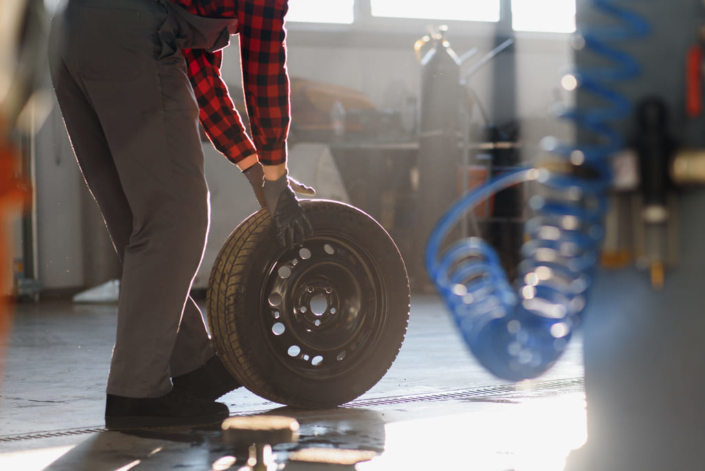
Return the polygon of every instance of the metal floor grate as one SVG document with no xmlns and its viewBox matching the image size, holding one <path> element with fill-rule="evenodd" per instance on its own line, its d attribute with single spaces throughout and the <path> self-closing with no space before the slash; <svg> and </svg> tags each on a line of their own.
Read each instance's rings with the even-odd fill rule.
<svg viewBox="0 0 705 471">
<path fill-rule="evenodd" d="M 342 407 L 370 407 L 411 403 L 418 402 L 437 402 L 444 401 L 474 399 L 482 397 L 492 397 L 511 396 L 516 398 L 543 395 L 547 392 L 568 389 L 574 390 L 578 388 L 582 389 L 585 381 L 581 378 L 532 383 L 528 386 L 509 384 L 479 388 L 454 390 L 436 393 L 387 397 L 355 400 Z"/>
</svg>

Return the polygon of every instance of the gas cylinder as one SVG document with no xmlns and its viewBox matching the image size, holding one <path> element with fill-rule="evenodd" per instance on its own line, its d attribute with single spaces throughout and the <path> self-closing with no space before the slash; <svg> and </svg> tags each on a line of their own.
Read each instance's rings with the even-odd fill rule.
<svg viewBox="0 0 705 471">
<path fill-rule="evenodd" d="M 423 255 L 426 241 L 440 215 L 444 213 L 459 194 L 457 179 L 458 164 L 460 160 L 459 135 L 459 116 L 461 100 L 461 62 L 446 38 L 448 27 L 441 27 L 438 31 L 418 41 L 415 48 L 421 64 L 421 75 L 420 112 L 418 168 L 419 172 L 418 213 L 418 229 L 415 242 L 414 259 L 411 272 L 414 283 L 420 288 L 425 287 L 428 281 L 423 266 Z M 421 53 L 422 49 L 426 49 L 423 57 Z"/>
<path fill-rule="evenodd" d="M 421 60 L 422 75 L 421 88 L 420 126 L 421 138 L 427 137 L 428 133 L 442 133 L 452 135 L 455 143 L 457 141 L 458 121 L 458 107 L 461 90 L 460 80 L 461 70 L 461 62 L 457 55 L 452 49 L 446 37 L 448 31 L 448 27 L 441 27 L 438 32 L 421 40 L 427 42 L 430 47 Z"/>
</svg>

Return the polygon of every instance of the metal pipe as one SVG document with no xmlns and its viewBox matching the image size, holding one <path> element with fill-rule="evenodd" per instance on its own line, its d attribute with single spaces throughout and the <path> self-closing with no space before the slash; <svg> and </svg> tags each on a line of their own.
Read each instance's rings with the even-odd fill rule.
<svg viewBox="0 0 705 471">
<path fill-rule="evenodd" d="M 465 75 L 464 79 L 467 80 L 495 58 L 499 54 L 514 44 L 515 40 L 512 38 L 510 38 L 487 54 L 471 67 Z"/>
</svg>

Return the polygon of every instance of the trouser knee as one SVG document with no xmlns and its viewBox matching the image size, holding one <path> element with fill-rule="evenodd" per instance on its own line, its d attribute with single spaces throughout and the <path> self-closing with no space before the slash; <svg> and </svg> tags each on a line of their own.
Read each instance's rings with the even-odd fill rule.
<svg viewBox="0 0 705 471">
<path fill-rule="evenodd" d="M 138 251 L 142 248 L 149 248 L 148 252 L 160 257 L 173 257 L 178 259 L 181 264 L 198 264 L 201 259 L 209 228 L 209 213 L 208 194 L 206 191 L 201 198 L 178 202 L 172 202 L 153 206 L 149 212 L 135 221 L 128 251 Z"/>
<path fill-rule="evenodd" d="M 178 245 L 183 256 L 189 255 L 200 261 L 206 241 L 209 229 L 210 219 L 207 195 L 201 202 L 184 205 L 180 214 L 173 222 L 171 226 L 171 237 L 176 245 Z"/>
</svg>

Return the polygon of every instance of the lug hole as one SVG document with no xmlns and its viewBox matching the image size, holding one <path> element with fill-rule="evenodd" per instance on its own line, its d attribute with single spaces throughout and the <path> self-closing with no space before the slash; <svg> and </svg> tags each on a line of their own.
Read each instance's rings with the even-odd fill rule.
<svg viewBox="0 0 705 471">
<path fill-rule="evenodd" d="M 276 307 L 280 305 L 282 301 L 282 298 L 280 294 L 276 293 L 271 293 L 268 299 L 269 303 L 271 306 Z"/>
<path fill-rule="evenodd" d="M 290 346 L 287 352 L 289 356 L 294 357 L 298 356 L 301 352 L 301 348 L 296 345 L 291 345 L 293 346 Z"/>
<path fill-rule="evenodd" d="M 272 331 L 275 335 L 279 336 L 283 334 L 286 330 L 286 328 L 284 324 L 280 322 L 276 322 L 272 327 Z"/>
</svg>

